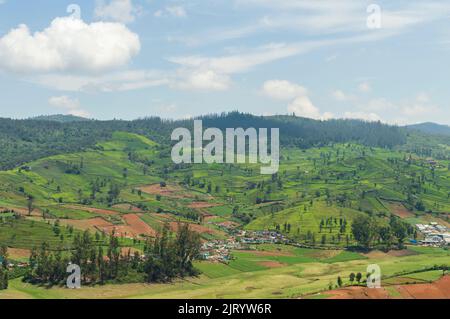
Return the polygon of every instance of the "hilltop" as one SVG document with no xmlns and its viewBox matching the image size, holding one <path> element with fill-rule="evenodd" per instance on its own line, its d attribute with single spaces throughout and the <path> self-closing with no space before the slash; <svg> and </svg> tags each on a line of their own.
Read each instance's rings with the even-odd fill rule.
<svg viewBox="0 0 450 319">
<path fill-rule="evenodd" d="M 450 126 L 446 125 L 436 124 L 437 123 L 426 122 L 428 123 L 424 123 L 412 125 L 408 125 L 407 128 L 420 131 L 429 134 L 433 134 L 450 136 Z"/>
<path fill-rule="evenodd" d="M 83 117 L 71 115 L 56 114 L 54 115 L 43 115 L 32 118 L 31 119 L 31 120 L 50 121 L 59 122 L 61 123 L 74 122 L 89 121 L 89 119 Z"/>
</svg>

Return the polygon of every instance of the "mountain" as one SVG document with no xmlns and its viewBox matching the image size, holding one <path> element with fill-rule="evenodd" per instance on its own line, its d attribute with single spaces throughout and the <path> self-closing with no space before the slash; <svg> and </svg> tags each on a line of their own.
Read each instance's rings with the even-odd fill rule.
<svg viewBox="0 0 450 319">
<path fill-rule="evenodd" d="M 430 134 L 443 135 L 450 136 L 450 126 L 446 125 L 436 124 L 437 123 L 425 122 L 427 123 L 423 123 L 412 125 L 407 126 L 407 128 L 416 130 L 420 131 L 424 133 Z"/>
<path fill-rule="evenodd" d="M 193 125 L 193 120 L 183 120 L 179 121 L 165 120 L 155 117 L 129 121 L 120 120 L 104 121 L 80 119 L 73 116 L 57 115 L 25 120 L 0 119 L 0 148 L 2 152 L 0 159 L 0 169 L 9 169 L 30 161 L 47 156 L 74 152 L 95 147 L 97 143 L 110 139 L 114 132 L 125 132 L 139 134 L 151 139 L 164 147 L 168 147 L 172 144 L 170 138 L 174 129 L 181 127 L 192 129 Z M 223 130 L 227 128 L 279 128 L 281 146 L 305 149 L 337 143 L 346 143 L 351 142 L 373 147 L 392 148 L 406 143 L 406 135 L 401 128 L 376 122 L 367 122 L 356 120 L 339 120 L 321 121 L 292 116 L 280 116 L 270 117 L 258 116 L 236 112 L 209 115 L 198 118 L 202 120 L 204 128 L 215 127 Z"/>
<path fill-rule="evenodd" d="M 71 115 L 56 114 L 54 115 L 45 115 L 39 116 L 32 118 L 32 120 L 49 121 L 64 123 L 75 122 L 89 121 L 89 119 L 82 117 Z"/>
</svg>

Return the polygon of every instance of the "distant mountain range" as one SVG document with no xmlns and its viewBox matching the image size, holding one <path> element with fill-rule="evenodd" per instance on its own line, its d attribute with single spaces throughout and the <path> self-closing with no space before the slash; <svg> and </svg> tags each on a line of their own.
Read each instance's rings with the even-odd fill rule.
<svg viewBox="0 0 450 319">
<path fill-rule="evenodd" d="M 405 126 L 409 129 L 412 129 L 420 131 L 429 134 L 443 135 L 450 136 L 450 126 L 446 125 L 436 124 L 437 123 L 425 122 L 427 123 L 423 123 L 412 125 Z"/>
</svg>

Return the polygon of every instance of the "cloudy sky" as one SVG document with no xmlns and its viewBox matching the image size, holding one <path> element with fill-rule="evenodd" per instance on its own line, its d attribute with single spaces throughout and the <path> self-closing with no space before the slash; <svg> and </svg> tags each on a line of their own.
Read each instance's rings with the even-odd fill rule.
<svg viewBox="0 0 450 319">
<path fill-rule="evenodd" d="M 171 118 L 181 118 L 208 113 L 236 110 L 258 114 L 292 114 L 319 119 L 338 118 L 358 118 L 402 124 L 429 121 L 450 124 L 450 1 L 392 0 L 388 1 L 338 0 L 140 0 L 58 1 L 0 0 L 0 117 L 26 118 L 34 115 L 63 113 L 103 119 L 119 118 L 130 119 L 153 115 Z"/>
</svg>

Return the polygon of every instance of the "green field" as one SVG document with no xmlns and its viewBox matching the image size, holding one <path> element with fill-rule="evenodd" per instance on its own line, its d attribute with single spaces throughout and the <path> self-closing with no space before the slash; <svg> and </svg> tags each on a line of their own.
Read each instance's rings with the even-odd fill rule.
<svg viewBox="0 0 450 319">
<path fill-rule="evenodd" d="M 65 225 L 55 232 L 55 223 L 73 225 L 75 233 L 87 229 L 93 232 L 102 232 L 94 222 L 119 227 L 128 227 L 127 215 L 138 214 L 138 218 L 157 233 L 165 223 L 188 222 L 199 232 L 204 241 L 231 238 L 232 234 L 219 227 L 218 223 L 233 222 L 237 229 L 250 231 L 275 230 L 291 240 L 312 248 L 298 248 L 287 245 L 257 245 L 248 250 L 232 250 L 229 264 L 198 261 L 194 264 L 201 272 L 201 276 L 164 284 L 153 285 L 133 284 L 121 286 L 111 285 L 84 288 L 79 291 L 69 291 L 62 288 L 45 289 L 23 283 L 18 279 L 12 279 L 9 290 L 0 292 L 1 297 L 63 298 L 67 297 L 168 298 L 293 298 L 325 290 L 339 276 L 347 279 L 350 272 L 364 272 L 368 263 L 379 263 L 385 276 L 395 278 L 403 273 L 450 263 L 448 250 L 408 247 L 416 254 L 402 257 L 386 256 L 379 259 L 346 249 L 357 245 L 352 233 L 352 221 L 359 216 L 374 216 L 382 223 L 397 215 L 411 225 L 433 221 L 449 226 L 450 161 L 446 158 L 439 159 L 436 167 L 430 166 L 426 157 L 413 154 L 407 149 L 411 143 L 393 150 L 348 143 L 302 149 L 290 147 L 283 148 L 279 173 L 272 176 L 259 175 L 259 165 L 242 164 L 212 165 L 201 164 L 180 166 L 171 165 L 166 148 L 143 136 L 131 133 L 115 132 L 109 140 L 97 144 L 95 148 L 74 153 L 44 157 L 15 169 L 0 172 L 0 238 L 0 243 L 9 247 L 29 250 L 45 242 L 53 249 L 69 250 L 73 236 Z M 145 238 L 136 233 L 134 239 L 121 237 L 120 244 L 124 247 L 143 248 Z M 411 280 L 431 281 L 439 278 L 439 271 L 408 275 Z"/>
</svg>

